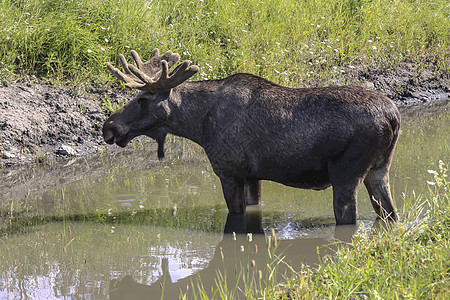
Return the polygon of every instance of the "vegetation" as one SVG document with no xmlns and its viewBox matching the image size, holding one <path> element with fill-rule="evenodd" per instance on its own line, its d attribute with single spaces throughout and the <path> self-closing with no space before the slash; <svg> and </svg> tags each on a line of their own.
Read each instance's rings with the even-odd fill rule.
<svg viewBox="0 0 450 300">
<path fill-rule="evenodd" d="M 186 1 L 164 0 L 0 0 L 0 83 L 6 83 L 18 77 L 33 76 L 51 81 L 102 84 L 116 82 L 106 70 L 106 61 L 118 65 L 118 54 L 135 49 L 146 59 L 155 47 L 180 53 L 183 59 L 190 59 L 202 69 L 193 80 L 221 78 L 236 72 L 251 72 L 289 86 L 344 84 L 358 67 L 390 68 L 405 60 L 423 63 L 433 63 L 447 73 L 449 69 L 450 7 L 445 0 L 246 0 L 198 0 Z M 428 194 L 405 196 L 402 220 L 391 228 L 374 235 L 365 231 L 360 232 L 349 246 L 340 248 L 335 255 L 326 257 L 317 269 L 305 266 L 279 281 L 269 275 L 265 288 L 247 281 L 248 273 L 241 272 L 247 298 L 286 299 L 323 298 L 417 298 L 447 299 L 450 294 L 449 274 L 450 232 L 450 186 L 447 176 L 448 167 L 441 162 L 439 172 L 429 171 L 434 177 Z M 92 221 L 113 224 L 138 222 L 149 225 L 160 224 L 161 218 L 173 215 L 173 208 L 162 207 L 151 216 L 146 211 L 109 213 L 109 209 L 65 217 L 65 207 L 53 217 L 18 219 L 12 203 L 8 211 L 1 213 L 0 230 L 0 236 L 33 230 L 33 226 L 52 221 Z M 202 225 L 195 229 L 216 232 L 223 228 L 224 219 L 217 213 L 204 224 L 196 222 L 207 214 L 204 206 L 190 213 L 179 206 L 176 218 L 172 218 L 167 227 Z M 241 291 L 219 284 L 224 281 L 219 277 L 216 295 L 224 300 Z M 271 251 L 273 260 L 267 267 L 271 275 L 278 264 L 283 264 L 282 255 Z M 105 111 L 112 112 L 121 104 L 104 98 Z M 194 286 L 200 298 L 208 296 L 201 286 Z"/>
<path fill-rule="evenodd" d="M 118 64 L 117 55 L 135 49 L 147 58 L 157 45 L 163 51 L 170 49 L 181 54 L 183 59 L 189 59 L 202 68 L 195 79 L 208 79 L 219 78 L 235 72 L 251 72 L 284 84 L 294 86 L 341 83 L 356 65 L 389 67 L 403 60 L 437 62 L 441 69 L 448 71 L 450 8 L 446 0 L 411 0 L 407 1 L 373 0 L 313 0 L 303 1 L 281 0 L 195 0 L 191 1 L 101 0 L 0 0 L 0 80 L 5 83 L 17 76 L 34 75 L 45 79 L 106 84 L 112 78 L 105 69 L 106 61 Z"/>
<path fill-rule="evenodd" d="M 267 265 L 266 288 L 247 280 L 250 269 L 245 267 L 239 274 L 244 287 L 241 291 L 247 299 L 418 299 L 447 299 L 450 295 L 450 263 L 448 259 L 450 251 L 450 182 L 447 175 L 448 167 L 441 160 L 438 171 L 431 170 L 427 171 L 434 176 L 434 180 L 429 182 L 430 188 L 428 195 L 406 197 L 400 222 L 378 229 L 376 233 L 363 230 L 357 234 L 349 245 L 342 247 L 332 256 L 326 256 L 321 264 L 316 268 L 305 266 L 300 272 L 292 269 L 292 274 L 288 274 L 282 282 L 276 282 L 273 272 L 278 264 L 284 264 L 282 255 L 270 249 L 273 261 Z M 235 288 L 224 285 L 219 271 L 216 289 L 212 292 L 221 299 L 232 299 L 239 293 Z M 198 284 L 196 294 L 202 299 L 208 299 L 208 293 Z"/>
</svg>

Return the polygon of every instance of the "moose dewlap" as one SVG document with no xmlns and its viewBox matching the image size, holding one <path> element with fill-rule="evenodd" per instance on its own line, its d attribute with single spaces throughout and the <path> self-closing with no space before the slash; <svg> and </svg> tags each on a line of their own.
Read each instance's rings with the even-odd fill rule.
<svg viewBox="0 0 450 300">
<path fill-rule="evenodd" d="M 104 123 L 103 134 L 105 142 L 123 147 L 136 136 L 147 135 L 158 142 L 158 157 L 164 157 L 164 139 L 169 133 L 192 140 L 204 148 L 214 171 L 220 179 L 229 214 L 243 214 L 247 205 L 258 204 L 261 198 L 261 180 L 270 180 L 294 187 L 319 190 L 332 186 L 334 212 L 337 224 L 356 224 L 356 193 L 360 183 L 364 182 L 375 210 L 380 217 L 393 220 L 397 219 L 390 192 L 388 173 L 399 134 L 400 116 L 395 104 L 389 99 L 372 90 L 355 86 L 312 88 L 287 88 L 251 74 L 235 74 L 224 79 L 192 82 L 187 80 L 200 69 L 186 60 L 169 73 L 169 69 L 179 60 L 179 55 L 169 51 L 160 56 L 156 48 L 150 60 L 144 63 L 135 51 L 130 52 L 137 66 L 127 63 L 123 55 L 119 56 L 124 73 L 108 64 L 108 69 L 128 87 L 143 90 L 140 94 L 110 116 Z"/>
</svg>

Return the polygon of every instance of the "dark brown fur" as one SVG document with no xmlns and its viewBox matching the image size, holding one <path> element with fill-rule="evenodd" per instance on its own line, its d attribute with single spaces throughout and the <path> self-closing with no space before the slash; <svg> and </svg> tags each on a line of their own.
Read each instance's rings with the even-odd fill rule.
<svg viewBox="0 0 450 300">
<path fill-rule="evenodd" d="M 333 197 L 334 211 L 337 224 L 354 224 L 356 220 L 356 192 L 361 182 L 365 183 L 374 208 L 379 216 L 395 220 L 396 216 L 389 189 L 388 174 L 399 132 L 400 117 L 397 108 L 391 100 L 371 90 L 355 86 L 297 89 L 280 86 L 257 76 L 246 74 L 237 74 L 221 80 L 211 81 L 185 82 L 167 92 L 153 94 L 142 92 L 125 106 L 114 113 L 104 124 L 103 135 L 106 142 L 124 147 L 134 136 L 147 135 L 159 142 L 158 155 L 163 156 L 163 144 L 166 134 L 170 133 L 193 140 L 204 148 L 214 170 L 221 180 L 224 196 L 230 213 L 244 213 L 246 204 L 259 204 L 261 195 L 260 180 L 270 180 L 294 187 L 321 190 L 333 185 Z"/>
</svg>

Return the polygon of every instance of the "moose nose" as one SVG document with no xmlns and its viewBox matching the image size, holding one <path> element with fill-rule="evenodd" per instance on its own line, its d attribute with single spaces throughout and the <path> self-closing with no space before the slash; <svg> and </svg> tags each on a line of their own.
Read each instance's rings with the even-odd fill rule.
<svg viewBox="0 0 450 300">
<path fill-rule="evenodd" d="M 103 133 L 103 137 L 105 142 L 108 144 L 113 144 L 114 142 L 114 136 L 112 132 L 111 131 L 107 131 Z"/>
<path fill-rule="evenodd" d="M 104 124 L 103 131 L 103 137 L 105 142 L 109 144 L 113 144 L 114 142 L 114 132 L 111 127 L 112 127 L 112 122 L 107 122 Z"/>
</svg>

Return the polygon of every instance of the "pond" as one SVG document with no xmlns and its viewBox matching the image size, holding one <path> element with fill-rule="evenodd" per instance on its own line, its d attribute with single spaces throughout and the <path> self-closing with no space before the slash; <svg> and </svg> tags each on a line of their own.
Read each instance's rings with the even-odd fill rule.
<svg viewBox="0 0 450 300">
<path fill-rule="evenodd" d="M 184 140 L 172 137 L 167 159 L 161 162 L 156 159 L 155 145 L 138 141 L 124 151 L 109 150 L 95 156 L 78 158 L 49 166 L 0 169 L 0 299 L 82 298 L 87 299 L 128 299 L 155 298 L 176 299 L 182 293 L 190 293 L 200 284 L 208 291 L 220 281 L 233 290 L 236 276 L 240 278 L 239 288 L 268 283 L 288 271 L 285 261 L 299 273 L 303 264 L 313 266 L 319 262 L 321 256 L 332 252 L 336 245 L 335 241 L 350 241 L 355 231 L 371 229 L 376 218 L 364 187 L 360 188 L 358 196 L 358 225 L 334 227 L 331 188 L 321 192 L 296 189 L 271 182 L 262 183 L 262 208 L 251 207 L 246 215 L 240 218 L 228 216 L 220 185 L 201 149 Z M 404 195 L 426 193 L 428 180 L 433 179 L 426 170 L 437 169 L 438 160 L 450 162 L 449 139 L 450 134 L 449 101 L 444 101 L 436 105 L 402 108 L 402 129 L 391 172 L 391 186 L 397 208 L 401 213 Z M 253 232 L 251 236 L 244 234 L 224 234 L 224 231 Z M 235 298 L 245 298 L 237 287 Z"/>
</svg>

